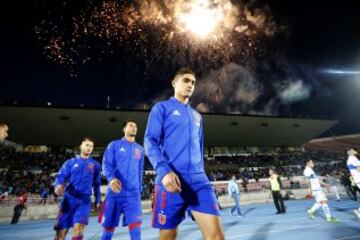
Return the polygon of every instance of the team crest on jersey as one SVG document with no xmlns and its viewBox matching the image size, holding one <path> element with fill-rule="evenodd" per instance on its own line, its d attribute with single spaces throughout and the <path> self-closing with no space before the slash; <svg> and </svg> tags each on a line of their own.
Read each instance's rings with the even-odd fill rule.
<svg viewBox="0 0 360 240">
<path fill-rule="evenodd" d="M 159 213 L 158 216 L 158 220 L 159 224 L 164 225 L 166 224 L 167 220 L 167 219 L 166 215 Z"/>
<path fill-rule="evenodd" d="M 90 172 L 94 170 L 94 163 L 89 163 L 88 166 L 88 171 L 90 171 Z"/>
<path fill-rule="evenodd" d="M 138 148 L 136 148 L 134 152 L 134 158 L 138 160 L 140 160 L 142 155 L 142 153 L 140 149 Z"/>
<path fill-rule="evenodd" d="M 201 121 L 201 116 L 198 112 L 194 111 L 193 113 L 194 123 L 199 127 L 200 127 Z"/>
</svg>

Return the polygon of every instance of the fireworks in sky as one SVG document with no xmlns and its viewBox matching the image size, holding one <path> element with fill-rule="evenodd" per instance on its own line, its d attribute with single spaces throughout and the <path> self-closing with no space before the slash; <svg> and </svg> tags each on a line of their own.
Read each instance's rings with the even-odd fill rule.
<svg viewBox="0 0 360 240">
<path fill-rule="evenodd" d="M 141 95 L 148 96 L 147 99 L 133 100 L 144 108 L 151 106 L 152 102 L 165 94 L 162 89 L 169 87 L 168 81 L 180 67 L 189 66 L 195 70 L 199 78 L 207 79 L 202 82 L 209 82 L 208 87 L 199 86 L 199 90 L 194 98 L 198 105 L 206 112 L 247 112 L 262 95 L 265 87 L 253 74 L 254 63 L 258 57 L 266 56 L 269 47 L 264 47 L 264 43 L 271 41 L 286 30 L 286 26 L 277 23 L 268 6 L 259 3 L 255 0 L 246 1 L 214 0 L 139 0 L 135 1 L 115 0 L 95 0 L 79 2 L 67 0 L 50 5 L 46 0 L 39 0 L 38 7 L 43 13 L 34 28 L 46 57 L 68 70 L 71 77 L 78 77 L 86 66 L 111 59 L 121 70 L 121 80 L 123 85 L 131 89 L 136 78 L 136 84 L 142 88 Z M 207 102 L 200 96 L 208 96 Z M 124 96 L 129 90 L 120 95 Z M 139 91 L 138 87 L 133 91 Z"/>
<path fill-rule="evenodd" d="M 50 59 L 60 64 L 69 66 L 74 69 L 80 64 L 101 60 L 108 55 L 116 53 L 129 54 L 143 62 L 145 75 L 157 68 L 157 64 L 163 65 L 164 63 L 171 68 L 186 65 L 202 69 L 217 67 L 233 61 L 238 62 L 244 61 L 250 56 L 261 53 L 261 38 L 270 38 L 279 30 L 267 6 L 260 8 L 254 8 L 239 1 L 235 6 L 230 0 L 196 0 L 158 1 L 154 0 L 138 1 L 120 1 L 111 0 L 97 1 L 93 0 L 82 6 L 76 5 L 70 1 L 64 1 L 58 6 L 48 6 L 46 1 L 38 4 L 46 13 L 35 27 L 38 37 L 44 46 L 44 53 Z"/>
</svg>

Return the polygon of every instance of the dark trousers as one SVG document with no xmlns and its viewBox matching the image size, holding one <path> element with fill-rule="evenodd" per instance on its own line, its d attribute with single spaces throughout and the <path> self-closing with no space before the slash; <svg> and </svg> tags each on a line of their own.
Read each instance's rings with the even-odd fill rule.
<svg viewBox="0 0 360 240">
<path fill-rule="evenodd" d="M 14 208 L 14 213 L 12 219 L 11 224 L 15 224 L 19 222 L 18 221 L 21 215 L 24 208 L 24 205 L 16 205 Z"/>
<path fill-rule="evenodd" d="M 353 200 L 356 201 L 357 201 L 357 192 L 360 192 L 360 189 L 356 186 L 351 186 L 351 191 L 353 196 Z"/>
<path fill-rule="evenodd" d="M 274 202 L 276 208 L 278 213 L 285 213 L 286 210 L 285 209 L 284 203 L 281 195 L 280 191 L 272 191 L 272 194 Z"/>
</svg>

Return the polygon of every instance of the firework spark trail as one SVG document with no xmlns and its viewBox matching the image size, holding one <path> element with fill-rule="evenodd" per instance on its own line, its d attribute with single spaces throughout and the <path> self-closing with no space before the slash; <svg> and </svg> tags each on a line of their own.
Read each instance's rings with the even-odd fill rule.
<svg viewBox="0 0 360 240">
<path fill-rule="evenodd" d="M 79 66 L 98 61 L 113 56 L 123 55 L 121 62 L 125 74 L 131 79 L 142 79 L 142 89 L 150 88 L 150 79 L 157 82 L 160 87 L 164 81 L 167 87 L 168 80 L 179 67 L 186 66 L 192 67 L 200 76 L 199 80 L 207 83 L 209 87 L 200 86 L 200 95 L 208 96 L 210 100 L 207 104 L 203 98 L 196 97 L 198 105 L 203 107 L 204 111 L 241 112 L 245 113 L 250 110 L 263 93 L 263 84 L 252 75 L 256 68 L 247 66 L 259 56 L 268 50 L 262 44 L 284 30 L 284 26 L 275 23 L 275 19 L 268 7 L 253 4 L 256 0 L 246 4 L 242 1 L 218 0 L 139 0 L 130 2 L 123 0 L 92 0 L 85 6 L 81 7 L 78 12 L 73 11 L 69 19 L 58 19 L 51 14 L 40 21 L 35 30 L 44 46 L 44 53 L 51 60 L 69 68 L 72 76 L 78 76 Z M 216 19 L 200 36 L 196 33 L 203 25 L 192 28 L 199 19 L 196 15 L 200 15 L 205 19 L 212 18 Z M 216 71 L 215 78 L 205 77 Z M 71 0 L 64 0 L 64 10 Z M 284 88 L 279 87 L 280 91 L 276 94 L 280 95 Z M 148 106 L 149 102 L 138 104 Z M 210 78 L 212 82 L 205 80 Z"/>
<path fill-rule="evenodd" d="M 230 0 L 197 0 L 187 1 L 183 0 L 173 1 L 135 1 L 132 5 L 122 1 L 107 0 L 96 4 L 94 3 L 84 9 L 76 16 L 72 16 L 72 30 L 70 42 L 60 28 L 54 31 L 55 23 L 39 24 L 36 32 L 44 38 L 48 38 L 48 43 L 45 49 L 49 58 L 62 64 L 87 63 L 89 49 L 98 48 L 99 42 L 104 41 L 100 45 L 102 54 L 114 53 L 120 44 L 124 48 L 131 47 L 134 53 L 143 58 L 145 62 L 150 63 L 148 56 L 161 58 L 155 49 L 155 44 L 162 42 L 172 46 L 167 48 L 167 52 L 160 55 L 175 55 L 174 49 L 189 50 L 188 66 L 194 64 L 192 53 L 199 53 L 201 62 L 208 63 L 208 66 L 220 66 L 226 62 L 233 61 L 237 58 L 245 58 L 256 53 L 258 37 L 262 35 L 271 35 L 276 31 L 275 24 L 272 19 L 265 10 L 257 9 L 250 11 L 247 7 L 241 8 L 231 4 Z M 195 16 L 199 14 L 206 14 L 205 20 L 209 21 L 209 17 L 217 19 L 215 24 L 207 24 L 211 29 L 202 38 L 191 33 L 207 26 L 203 24 L 197 29 L 191 29 L 200 19 Z M 59 41 L 63 41 L 60 51 L 50 51 L 59 45 Z M 61 56 L 62 61 L 59 61 L 59 52 L 65 52 Z M 89 38 L 95 38 L 99 41 L 90 42 Z M 56 37 L 56 42 L 49 40 Z"/>
</svg>

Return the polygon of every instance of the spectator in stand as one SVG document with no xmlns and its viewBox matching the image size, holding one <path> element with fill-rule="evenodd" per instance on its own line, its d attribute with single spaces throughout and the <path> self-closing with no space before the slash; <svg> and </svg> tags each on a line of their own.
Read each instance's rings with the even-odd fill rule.
<svg viewBox="0 0 360 240">
<path fill-rule="evenodd" d="M 21 215 L 23 211 L 23 209 L 26 209 L 26 205 L 25 204 L 27 200 L 27 194 L 26 192 L 22 194 L 21 193 L 17 201 L 17 205 L 14 208 L 14 213 L 12 219 L 11 224 L 17 224 Z"/>
<path fill-rule="evenodd" d="M 240 205 L 240 197 L 239 199 L 240 190 L 237 183 L 236 184 L 236 179 L 235 175 L 233 175 L 228 183 L 228 193 L 231 198 L 233 198 L 235 205 L 235 206 L 230 209 L 230 215 L 234 215 L 235 210 L 236 211 L 238 216 L 243 216 L 241 212 Z"/>
<path fill-rule="evenodd" d="M 39 204 L 43 203 L 45 205 L 46 203 L 48 198 L 49 192 L 47 188 L 43 188 L 45 189 L 41 192 L 41 199 L 39 203 Z"/>
</svg>

